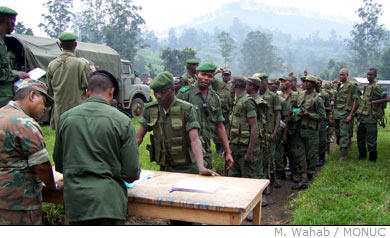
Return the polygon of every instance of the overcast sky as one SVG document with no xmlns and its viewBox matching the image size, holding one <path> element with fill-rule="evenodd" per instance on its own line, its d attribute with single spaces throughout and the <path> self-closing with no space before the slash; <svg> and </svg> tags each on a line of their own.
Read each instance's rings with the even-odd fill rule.
<svg viewBox="0 0 390 238">
<path fill-rule="evenodd" d="M 179 25 L 192 23 L 193 19 L 217 10 L 225 3 L 236 2 L 239 0 L 147 0 L 133 0 L 134 4 L 144 7 L 140 14 L 145 19 L 147 29 L 160 32 Z M 287 7 L 294 7 L 299 9 L 303 12 L 316 12 L 325 15 L 333 16 L 339 18 L 344 18 L 357 22 L 358 18 L 356 14 L 356 10 L 363 5 L 362 0 L 250 0 L 264 3 L 272 7 L 282 6 Z M 41 5 L 48 0 L 1 0 L 0 5 L 8 6 L 18 12 L 17 21 L 23 22 L 25 26 L 33 29 L 35 35 L 47 36 L 37 25 L 43 21 L 41 14 L 47 12 Z M 381 23 L 386 25 L 386 28 L 390 29 L 390 0 L 377 0 L 375 1 L 383 5 L 384 13 L 381 18 Z M 75 11 L 81 11 L 79 0 L 74 0 Z M 246 1 L 242 0 L 244 4 Z"/>
</svg>

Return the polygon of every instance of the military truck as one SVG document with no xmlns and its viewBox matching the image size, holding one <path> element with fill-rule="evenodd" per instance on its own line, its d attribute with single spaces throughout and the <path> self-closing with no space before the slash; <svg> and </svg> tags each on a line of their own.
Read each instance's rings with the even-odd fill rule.
<svg viewBox="0 0 390 238">
<path fill-rule="evenodd" d="M 148 85 L 142 84 L 141 80 L 136 76 L 131 66 L 130 60 L 121 60 L 119 53 L 106 45 L 78 42 L 75 55 L 87 59 L 92 65 L 92 62 L 102 70 L 106 70 L 112 73 L 118 80 L 120 87 L 120 92 L 116 102 L 117 107 L 128 113 L 133 117 L 138 117 L 142 115 L 144 103 L 152 100 L 150 94 L 150 89 Z M 16 70 L 29 71 L 37 67 L 46 71 L 49 63 L 61 53 L 59 42 L 55 39 L 16 34 L 5 36 L 5 42 L 9 51 L 16 56 L 13 64 Z M 43 77 L 42 81 L 47 81 Z"/>
</svg>

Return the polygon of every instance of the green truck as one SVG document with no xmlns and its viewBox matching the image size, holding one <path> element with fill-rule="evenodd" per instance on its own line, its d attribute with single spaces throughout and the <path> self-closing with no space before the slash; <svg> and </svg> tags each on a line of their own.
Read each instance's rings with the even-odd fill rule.
<svg viewBox="0 0 390 238">
<path fill-rule="evenodd" d="M 121 60 L 119 53 L 113 49 L 105 45 L 89 43 L 78 42 L 75 54 L 88 60 L 99 66 L 99 69 L 109 71 L 118 79 L 120 87 L 120 92 L 115 105 L 122 110 L 128 113 L 133 117 L 138 117 L 142 115 L 144 103 L 152 100 L 149 86 L 142 83 L 140 79 L 135 74 L 131 66 L 130 60 Z M 34 36 L 15 34 L 5 36 L 5 42 L 9 51 L 15 56 L 12 63 L 16 70 L 26 71 L 27 72 L 35 68 L 40 68 L 46 71 L 49 63 L 61 53 L 59 42 L 55 39 Z M 46 80 L 44 77 L 42 80 Z M 48 121 L 46 119 L 42 121 Z"/>
</svg>

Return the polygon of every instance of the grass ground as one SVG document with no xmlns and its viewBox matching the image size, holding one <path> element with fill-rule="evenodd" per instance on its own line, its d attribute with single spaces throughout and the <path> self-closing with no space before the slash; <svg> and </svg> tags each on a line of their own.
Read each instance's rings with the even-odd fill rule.
<svg viewBox="0 0 390 238">
<path fill-rule="evenodd" d="M 390 122 L 388 117 L 388 123 L 384 129 L 380 127 L 378 138 L 378 161 L 374 163 L 364 160 L 358 160 L 358 154 L 356 140 L 354 138 L 351 146 L 348 160 L 342 161 L 338 161 L 338 157 L 340 153 L 339 149 L 335 150 L 325 165 L 317 175 L 314 181 L 307 190 L 303 192 L 290 204 L 293 210 L 291 225 L 390 225 L 390 219 Z M 389 109 L 385 114 L 389 116 Z"/>
</svg>

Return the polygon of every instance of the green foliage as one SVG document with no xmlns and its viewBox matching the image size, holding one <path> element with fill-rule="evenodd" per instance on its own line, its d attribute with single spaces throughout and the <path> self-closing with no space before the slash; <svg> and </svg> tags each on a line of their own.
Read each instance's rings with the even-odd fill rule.
<svg viewBox="0 0 390 238">
<path fill-rule="evenodd" d="M 379 68 L 379 78 L 386 80 L 390 80 L 390 46 L 388 49 L 383 52 L 381 59 L 381 64 Z"/>
<path fill-rule="evenodd" d="M 44 7 L 48 9 L 49 14 L 42 14 L 43 19 L 47 23 L 40 23 L 38 26 L 42 28 L 51 38 L 57 38 L 60 34 L 68 29 L 71 21 L 73 17 L 72 9 L 73 5 L 73 0 L 51 0 L 43 4 Z"/>
<path fill-rule="evenodd" d="M 372 0 L 363 0 L 364 6 L 358 9 L 357 13 L 362 22 L 354 25 L 352 32 L 351 30 L 352 39 L 348 41 L 348 45 L 354 55 L 352 59 L 357 70 L 357 73 L 360 74 L 364 72 L 369 68 L 374 66 L 378 64 L 378 61 L 384 40 L 386 39 L 386 31 L 383 25 L 378 23 L 379 17 L 383 14 L 382 5 L 377 3 Z"/>
<path fill-rule="evenodd" d="M 15 33 L 20 34 L 30 35 L 34 35 L 32 29 L 33 28 L 26 28 L 22 22 L 18 22 L 15 27 L 14 29 Z"/>
<path fill-rule="evenodd" d="M 42 221 L 43 225 L 64 225 L 65 220 L 65 216 L 64 209 L 62 205 L 58 205 L 50 203 L 45 203 L 45 201 L 42 205 L 42 212 L 43 210 Z"/>
<path fill-rule="evenodd" d="M 84 10 L 81 14 L 81 18 L 80 23 L 78 27 L 81 34 L 81 40 L 83 41 L 95 43 L 104 43 L 104 35 L 102 31 L 103 27 L 106 25 L 105 18 L 107 11 L 106 5 L 104 0 L 82 0 Z"/>
<path fill-rule="evenodd" d="M 340 70 L 343 68 L 347 68 L 347 64 L 343 61 L 335 61 L 334 59 L 330 59 L 328 63 L 328 65 L 327 69 L 320 73 L 319 75 L 322 79 L 327 80 L 334 80 L 334 79 L 338 78 Z"/>
<path fill-rule="evenodd" d="M 163 62 L 164 68 L 165 70 L 170 72 L 175 76 L 181 76 L 183 73 L 185 66 L 185 61 L 188 59 L 195 58 L 196 56 L 196 52 L 194 49 L 190 48 L 186 48 L 181 51 L 180 51 L 176 49 L 167 48 L 162 51 L 161 58 Z"/>
<path fill-rule="evenodd" d="M 231 37 L 229 33 L 223 31 L 219 34 L 218 38 L 220 45 L 220 49 L 221 55 L 224 60 L 224 66 L 225 68 L 228 67 L 228 63 L 232 63 L 231 62 L 233 58 L 233 51 L 235 48 L 235 42 L 233 38 Z"/>
<path fill-rule="evenodd" d="M 262 72 L 268 74 L 281 72 L 282 67 L 282 59 L 276 55 L 276 48 L 271 44 L 272 38 L 271 36 L 266 34 L 259 31 L 255 31 L 247 34 L 247 36 L 243 44 L 241 52 L 242 54 L 241 64 L 245 75 L 251 75 L 258 72 Z"/>
</svg>

